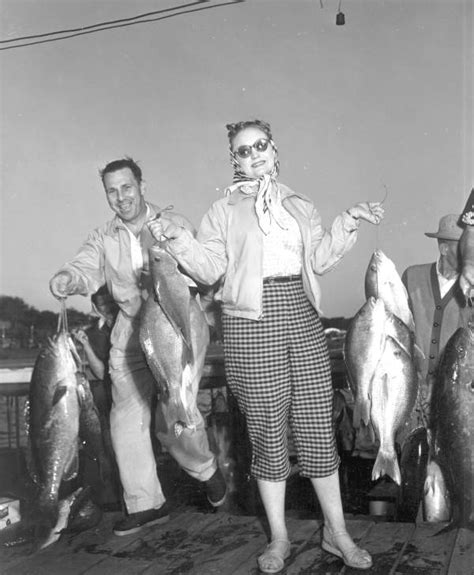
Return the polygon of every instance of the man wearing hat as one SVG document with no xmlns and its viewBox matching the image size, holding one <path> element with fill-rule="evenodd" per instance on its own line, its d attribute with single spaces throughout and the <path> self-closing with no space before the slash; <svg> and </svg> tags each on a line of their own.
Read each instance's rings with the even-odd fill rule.
<svg viewBox="0 0 474 575">
<path fill-rule="evenodd" d="M 422 377 L 420 384 L 422 407 L 425 418 L 429 418 L 429 404 L 432 386 L 438 361 L 442 350 L 453 333 L 461 326 L 467 326 L 469 310 L 466 306 L 464 297 L 458 282 L 461 266 L 459 251 L 459 243 L 463 230 L 459 224 L 460 214 L 450 214 L 440 218 L 438 231 L 424 233 L 428 237 L 437 239 L 439 254 L 437 262 L 410 266 L 403 272 L 402 279 L 408 291 L 409 303 L 415 320 L 415 339 L 418 346 L 423 352 L 425 357 L 419 359 L 418 367 Z"/>
</svg>

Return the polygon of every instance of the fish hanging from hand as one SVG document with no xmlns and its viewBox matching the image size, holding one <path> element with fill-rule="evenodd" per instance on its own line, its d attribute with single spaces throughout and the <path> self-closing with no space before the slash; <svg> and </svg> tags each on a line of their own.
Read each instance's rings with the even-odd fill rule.
<svg viewBox="0 0 474 575">
<path fill-rule="evenodd" d="M 170 417 L 174 417 L 174 431 L 178 437 L 185 428 L 193 428 L 196 424 L 195 410 L 196 396 L 193 387 L 197 372 L 202 369 L 202 359 L 209 342 L 209 328 L 204 314 L 196 297 L 190 291 L 190 279 L 179 271 L 177 261 L 158 244 L 149 249 L 149 264 L 152 283 L 152 291 L 142 308 L 140 324 L 140 342 L 148 364 L 156 381 L 161 400 L 167 403 L 172 409 L 168 411 Z"/>
</svg>

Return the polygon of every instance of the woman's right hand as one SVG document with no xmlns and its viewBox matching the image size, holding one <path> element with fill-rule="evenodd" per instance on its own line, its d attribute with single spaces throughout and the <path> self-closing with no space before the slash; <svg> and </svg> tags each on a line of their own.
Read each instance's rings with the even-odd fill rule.
<svg viewBox="0 0 474 575">
<path fill-rule="evenodd" d="M 361 219 L 373 224 L 378 225 L 383 220 L 384 216 L 384 210 L 382 202 L 361 202 L 352 207 L 346 212 L 354 218 L 357 219 Z"/>
</svg>

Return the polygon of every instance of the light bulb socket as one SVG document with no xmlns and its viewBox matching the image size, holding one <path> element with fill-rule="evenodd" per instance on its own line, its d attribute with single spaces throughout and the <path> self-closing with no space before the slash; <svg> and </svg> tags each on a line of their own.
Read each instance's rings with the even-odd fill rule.
<svg viewBox="0 0 474 575">
<path fill-rule="evenodd" d="M 336 25 L 341 26 L 345 24 L 345 17 L 344 13 L 340 12 L 338 12 L 336 16 Z"/>
</svg>

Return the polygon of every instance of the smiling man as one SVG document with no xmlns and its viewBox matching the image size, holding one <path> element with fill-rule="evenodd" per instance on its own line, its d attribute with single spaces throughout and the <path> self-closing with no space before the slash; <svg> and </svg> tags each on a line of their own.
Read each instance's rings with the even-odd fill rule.
<svg viewBox="0 0 474 575">
<path fill-rule="evenodd" d="M 74 258 L 63 266 L 50 281 L 50 290 L 58 300 L 74 294 L 90 295 L 105 283 L 120 309 L 111 335 L 110 368 L 113 404 L 110 417 L 111 435 L 121 479 L 128 515 L 114 526 L 115 535 L 124 535 L 135 532 L 146 526 L 165 522 L 169 517 L 169 507 L 165 500 L 158 477 L 150 433 L 151 406 L 156 387 L 155 381 L 146 361 L 139 342 L 140 310 L 150 291 L 150 279 L 148 261 L 148 248 L 155 243 L 147 224 L 164 210 L 147 202 L 141 168 L 133 159 L 126 157 L 107 164 L 100 174 L 110 208 L 116 214 L 113 219 L 91 233 Z M 169 423 L 166 402 L 157 401 L 155 422 L 159 441 L 189 475 L 204 483 L 209 502 L 216 508 L 224 502 L 226 491 L 225 480 L 217 467 L 215 455 L 210 451 L 203 419 L 196 407 L 195 417 L 198 422 L 194 429 L 185 429 L 178 437 Z M 182 216 L 167 210 L 167 215 L 176 225 L 194 232 L 193 225 Z M 193 389 L 197 393 L 201 373 L 195 373 Z"/>
</svg>

